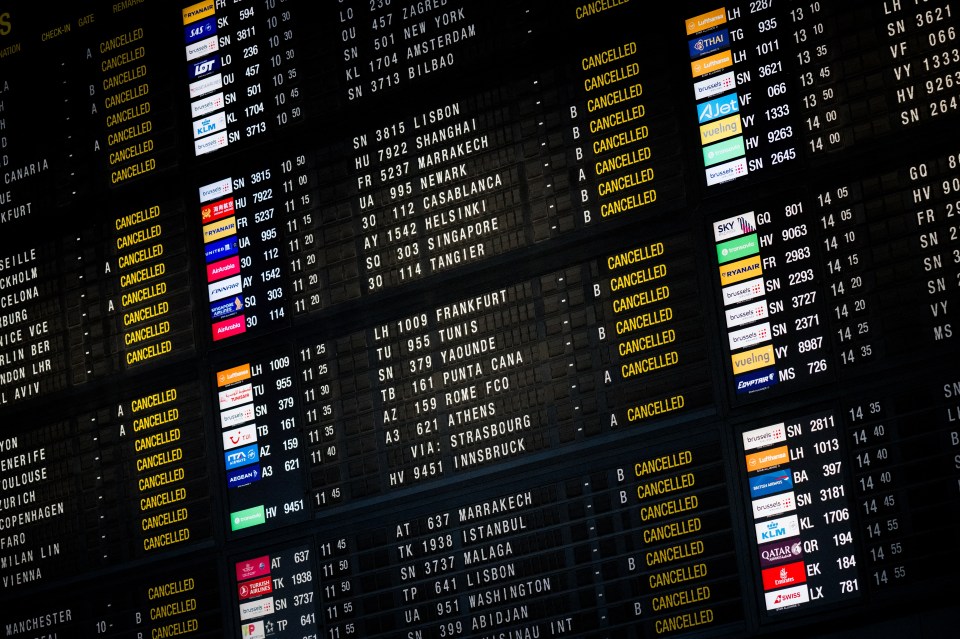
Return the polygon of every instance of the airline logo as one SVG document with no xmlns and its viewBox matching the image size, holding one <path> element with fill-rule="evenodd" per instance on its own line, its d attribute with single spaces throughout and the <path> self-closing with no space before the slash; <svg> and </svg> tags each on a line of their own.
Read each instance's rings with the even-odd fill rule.
<svg viewBox="0 0 960 639">
<path fill-rule="evenodd" d="M 214 95 L 199 99 L 191 103 L 191 114 L 193 118 L 198 118 L 207 114 L 218 110 L 224 108 L 224 94 L 221 92 Z"/>
<path fill-rule="evenodd" d="M 241 277 L 237 275 L 225 280 L 208 284 L 208 297 L 211 302 L 231 296 L 242 293 Z"/>
<path fill-rule="evenodd" d="M 737 394 L 752 393 L 764 389 L 777 383 L 777 372 L 775 368 L 771 368 L 751 372 L 735 377 L 736 389 Z"/>
<path fill-rule="evenodd" d="M 256 507 L 237 512 L 231 513 L 231 530 L 235 531 L 265 523 L 265 516 L 264 507 L 261 505 Z"/>
<path fill-rule="evenodd" d="M 699 81 L 694 84 L 695 100 L 700 101 L 726 92 L 737 87 L 734 71 L 730 71 L 721 75 L 715 76 Z"/>
<path fill-rule="evenodd" d="M 230 428 L 248 422 L 253 421 L 255 417 L 255 411 L 252 403 L 221 412 L 221 423 L 222 429 Z"/>
<path fill-rule="evenodd" d="M 272 583 L 272 579 L 268 576 L 258 579 L 238 584 L 238 593 L 240 601 L 273 593 Z"/>
<path fill-rule="evenodd" d="M 768 308 L 765 300 L 759 300 L 761 301 L 748 303 L 725 311 L 725 316 L 727 328 L 731 328 L 763 319 L 768 317 Z"/>
<path fill-rule="evenodd" d="M 745 155 L 745 150 L 743 136 L 736 136 L 736 137 L 707 146 L 702 149 L 704 164 L 705 167 L 709 167 L 719 163 L 729 161 L 735 158 Z"/>
<path fill-rule="evenodd" d="M 725 28 L 693 39 L 688 41 L 690 57 L 693 58 L 699 57 L 719 50 L 730 45 L 729 33 Z"/>
<path fill-rule="evenodd" d="M 253 423 L 233 430 L 222 433 L 223 443 L 223 448 L 225 451 L 234 449 L 240 446 L 246 446 L 257 442 L 256 426 Z"/>
<path fill-rule="evenodd" d="M 228 137 L 226 132 L 219 132 L 199 140 L 195 140 L 195 155 L 198 156 L 213 152 L 226 147 L 229 143 Z"/>
<path fill-rule="evenodd" d="M 231 299 L 227 299 L 211 304 L 211 319 L 214 320 L 222 319 L 240 312 L 244 309 L 244 304 L 243 300 L 239 295 Z"/>
<path fill-rule="evenodd" d="M 790 462 L 788 446 L 784 445 L 776 448 L 746 455 L 745 459 L 747 471 L 751 473 L 786 464 Z"/>
<path fill-rule="evenodd" d="M 726 286 L 747 279 L 756 277 L 762 274 L 762 266 L 760 256 L 758 255 L 741 260 L 719 268 L 721 285 Z"/>
<path fill-rule="evenodd" d="M 257 577 L 261 577 L 270 573 L 270 569 L 271 561 L 269 555 L 239 562 L 235 565 L 237 581 L 246 581 Z"/>
<path fill-rule="evenodd" d="M 184 27 L 184 34 L 185 42 L 189 44 L 216 34 L 216 17 L 210 17 L 191 24 Z"/>
<path fill-rule="evenodd" d="M 769 568 L 762 571 L 762 577 L 764 586 L 764 590 L 772 590 L 798 584 L 805 583 L 806 579 L 806 575 L 805 566 L 803 561 L 799 561 L 774 568 Z"/>
<path fill-rule="evenodd" d="M 252 384 L 248 383 L 243 385 L 227 389 L 219 392 L 218 396 L 220 409 L 222 410 L 253 401 Z"/>
<path fill-rule="evenodd" d="M 798 536 L 800 531 L 798 518 L 795 514 L 773 520 L 755 524 L 755 531 L 758 544 L 762 544 L 776 540 L 785 539 Z"/>
<path fill-rule="evenodd" d="M 789 468 L 772 472 L 749 478 L 751 499 L 754 499 L 793 488 L 792 476 Z"/>
<path fill-rule="evenodd" d="M 719 242 L 742 235 L 746 233 L 754 233 L 757 229 L 755 212 L 749 212 L 743 214 L 722 220 L 714 223 L 714 229 L 715 241 Z"/>
<path fill-rule="evenodd" d="M 201 215 L 202 223 L 205 224 L 233 214 L 235 210 L 235 202 L 232 197 L 228 197 L 201 207 Z"/>
<path fill-rule="evenodd" d="M 780 541 L 771 543 L 759 547 L 759 552 L 762 568 L 766 568 L 783 562 L 802 558 L 802 542 L 798 540 Z"/>
<path fill-rule="evenodd" d="M 732 355 L 731 359 L 734 375 L 743 373 L 773 365 L 776 361 L 772 345 L 766 345 L 752 350 Z"/>
<path fill-rule="evenodd" d="M 704 30 L 726 23 L 726 15 L 725 8 L 720 8 L 691 18 L 686 21 L 686 35 L 692 35 Z"/>
<path fill-rule="evenodd" d="M 240 263 L 238 255 L 218 262 L 207 265 L 207 274 L 208 282 L 212 282 L 236 274 L 240 274 Z"/>
<path fill-rule="evenodd" d="M 779 515 L 796 510 L 796 501 L 794 491 L 753 500 L 752 505 L 755 519 Z"/>
<path fill-rule="evenodd" d="M 204 244 L 229 236 L 236 235 L 236 222 L 235 217 L 230 217 L 222 221 L 212 224 L 203 227 Z"/>
<path fill-rule="evenodd" d="M 258 462 L 259 460 L 259 448 L 255 443 L 238 449 L 229 451 L 224 453 L 225 466 L 227 470 Z"/>
<path fill-rule="evenodd" d="M 691 66 L 692 77 L 696 78 L 706 74 L 715 72 L 730 67 L 733 63 L 731 50 L 726 50 L 715 54 L 692 61 Z"/>
<path fill-rule="evenodd" d="M 223 179 L 206 185 L 199 188 L 199 200 L 201 204 L 223 197 L 232 193 L 233 187 L 231 178 L 225 178 Z"/>
<path fill-rule="evenodd" d="M 217 51 L 219 47 L 217 36 L 212 36 L 190 44 L 189 43 L 185 48 L 187 62 L 208 55 Z"/>
<path fill-rule="evenodd" d="M 263 621 L 255 621 L 257 622 L 246 623 L 241 625 L 241 635 L 242 639 L 265 639 L 266 635 L 265 634 L 264 625 Z"/>
<path fill-rule="evenodd" d="M 217 372 L 217 384 L 219 388 L 227 385 L 245 381 L 251 378 L 251 369 L 249 364 L 244 364 L 239 366 L 221 371 Z"/>
<path fill-rule="evenodd" d="M 706 169 L 705 174 L 707 186 L 711 186 L 733 180 L 742 177 L 748 173 L 748 167 L 745 157 L 735 160 L 711 167 Z"/>
<path fill-rule="evenodd" d="M 227 472 L 227 484 L 228 488 L 237 488 L 251 484 L 260 480 L 262 475 L 259 464 L 251 466 L 245 467 L 241 469 Z"/>
<path fill-rule="evenodd" d="M 239 605 L 240 620 L 244 621 L 268 615 L 273 614 L 274 610 L 273 606 L 274 602 L 273 598 L 267 597 L 254 601 L 244 602 Z"/>
<path fill-rule="evenodd" d="M 765 290 L 763 278 L 757 278 L 752 280 L 723 288 L 722 291 L 724 306 L 728 306 L 731 304 L 745 302 L 763 295 Z"/>
<path fill-rule="evenodd" d="M 226 117 L 225 113 L 218 113 L 207 117 L 198 119 L 193 122 L 194 139 L 204 136 L 226 129 Z"/>
<path fill-rule="evenodd" d="M 734 115 L 718 120 L 700 126 L 700 130 L 701 144 L 704 145 L 742 134 L 742 122 L 739 113 L 734 114 Z"/>
<path fill-rule="evenodd" d="M 206 262 L 210 262 L 217 261 L 223 258 L 238 254 L 238 241 L 233 237 L 206 243 L 204 249 Z"/>
<path fill-rule="evenodd" d="M 214 15 L 215 4 L 214 0 L 204 0 L 204 1 L 187 7 L 182 10 L 183 24 L 187 25 L 197 21 Z"/>
<path fill-rule="evenodd" d="M 218 73 L 207 78 L 203 78 L 189 84 L 189 96 L 191 99 L 198 98 L 209 93 L 223 89 L 222 74 Z"/>
<path fill-rule="evenodd" d="M 765 593 L 766 609 L 769 610 L 780 609 L 802 604 L 809 602 L 809 593 L 806 586 L 796 586 L 789 588 Z"/>
<path fill-rule="evenodd" d="M 758 236 L 755 232 L 744 237 L 737 238 L 721 243 L 716 246 L 717 256 L 718 262 L 721 264 L 753 255 L 759 252 Z"/>
<path fill-rule="evenodd" d="M 744 432 L 742 435 L 744 450 L 747 451 L 768 446 L 779 443 L 783 443 L 787 441 L 786 432 L 784 423 L 772 425 Z"/>
<path fill-rule="evenodd" d="M 731 350 L 750 347 L 771 340 L 771 328 L 769 323 L 765 322 L 764 323 L 729 333 L 728 338 Z"/>
<path fill-rule="evenodd" d="M 245 316 L 241 315 L 240 316 L 215 323 L 212 326 L 212 337 L 214 341 L 218 341 L 224 339 L 240 334 L 244 333 L 246 324 Z"/>
<path fill-rule="evenodd" d="M 219 56 L 212 56 L 208 58 L 194 63 L 188 66 L 189 76 L 189 80 L 195 80 L 216 72 L 220 69 L 221 65 Z M 217 75 L 218 81 L 212 78 L 205 79 L 214 82 L 219 82 L 218 88 L 222 88 L 222 75 Z M 198 91 L 200 87 L 199 83 L 193 83 L 198 85 Z"/>
</svg>

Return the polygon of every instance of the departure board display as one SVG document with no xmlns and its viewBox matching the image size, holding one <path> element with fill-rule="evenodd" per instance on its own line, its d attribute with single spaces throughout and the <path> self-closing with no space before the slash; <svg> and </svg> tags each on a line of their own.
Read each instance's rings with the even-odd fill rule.
<svg viewBox="0 0 960 639">
<path fill-rule="evenodd" d="M 235 637 L 251 639 L 634 637 L 944 637 L 958 632 L 952 574 L 960 565 L 960 385 L 955 317 L 960 302 L 960 4 L 955 0 L 684 0 L 668 3 L 627 0 L 100 0 L 60 7 L 15 0 L 0 6 L 0 624 L 4 637 Z"/>
</svg>

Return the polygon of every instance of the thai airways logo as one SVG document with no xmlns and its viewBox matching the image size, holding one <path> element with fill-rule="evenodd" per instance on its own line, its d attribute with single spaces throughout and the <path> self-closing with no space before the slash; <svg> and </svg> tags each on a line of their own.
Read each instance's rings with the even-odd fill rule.
<svg viewBox="0 0 960 639">
<path fill-rule="evenodd" d="M 229 470 L 250 464 L 255 463 L 259 461 L 259 448 L 255 443 L 241 448 L 225 452 L 224 457 L 226 469 Z"/>
<path fill-rule="evenodd" d="M 795 514 L 773 520 L 766 521 L 755 524 L 756 537 L 758 544 L 762 544 L 783 539 L 799 536 L 799 523 L 798 516 Z"/>
<path fill-rule="evenodd" d="M 742 437 L 745 451 L 764 447 L 778 443 L 782 443 L 787 441 L 785 424 L 783 423 L 773 425 L 743 432 Z"/>
<path fill-rule="evenodd" d="M 237 581 L 246 581 L 258 577 L 269 574 L 271 562 L 269 555 L 259 557 L 239 562 L 235 565 Z"/>
<path fill-rule="evenodd" d="M 758 499 L 752 500 L 752 506 L 755 519 L 779 515 L 796 510 L 796 501 L 794 492 L 788 492 Z"/>
<path fill-rule="evenodd" d="M 781 609 L 798 605 L 809 602 L 809 593 L 806 585 L 801 585 L 765 593 L 766 607 L 767 610 Z"/>
<path fill-rule="evenodd" d="M 727 29 L 721 29 L 688 41 L 689 52 L 692 59 L 694 58 L 714 52 L 730 45 L 730 38 Z"/>
</svg>

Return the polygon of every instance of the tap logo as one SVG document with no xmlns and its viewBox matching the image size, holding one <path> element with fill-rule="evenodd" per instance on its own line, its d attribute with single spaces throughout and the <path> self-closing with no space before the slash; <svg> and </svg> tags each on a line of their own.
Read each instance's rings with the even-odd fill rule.
<svg viewBox="0 0 960 639">
<path fill-rule="evenodd" d="M 242 624 L 241 629 L 242 630 L 241 635 L 242 639 L 264 639 L 266 637 L 263 620 L 254 622 Z"/>
</svg>

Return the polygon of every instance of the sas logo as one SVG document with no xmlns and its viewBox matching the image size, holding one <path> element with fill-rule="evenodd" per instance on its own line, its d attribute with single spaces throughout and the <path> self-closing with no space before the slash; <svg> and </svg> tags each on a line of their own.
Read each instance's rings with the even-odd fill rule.
<svg viewBox="0 0 960 639">
<path fill-rule="evenodd" d="M 233 214 L 235 210 L 235 205 L 234 198 L 229 197 L 201 207 L 201 219 L 203 225 L 208 223 Z"/>
<path fill-rule="evenodd" d="M 745 282 L 726 287 L 721 290 L 725 307 L 731 305 L 729 304 L 744 302 L 763 295 L 765 291 L 764 281 L 762 277 Z"/>
<path fill-rule="evenodd" d="M 261 480 L 261 474 L 260 465 L 255 465 L 232 471 L 227 473 L 227 484 L 228 488 L 237 488 L 251 484 Z"/>
<path fill-rule="evenodd" d="M 269 555 L 239 562 L 235 565 L 237 581 L 244 581 L 270 574 L 270 569 L 271 561 Z"/>
<path fill-rule="evenodd" d="M 184 36 L 186 44 L 190 44 L 199 40 L 216 34 L 216 27 L 217 23 L 215 17 L 209 17 L 184 27 Z"/>
<path fill-rule="evenodd" d="M 199 188 L 199 200 L 201 204 L 231 194 L 233 190 L 232 178 L 225 178 L 216 182 L 203 186 Z"/>
<path fill-rule="evenodd" d="M 730 45 L 730 38 L 727 29 L 722 29 L 688 41 L 690 57 L 694 58 L 717 51 Z"/>
<path fill-rule="evenodd" d="M 730 356 L 734 374 L 738 374 L 743 373 L 773 365 L 776 361 L 772 344 Z"/>
<path fill-rule="evenodd" d="M 790 492 L 757 499 L 752 502 L 753 511 L 755 519 L 778 515 L 796 510 L 796 501 L 794 492 Z"/>
<path fill-rule="evenodd" d="M 736 80 L 734 72 L 730 71 L 718 76 L 699 81 L 694 84 L 695 98 L 698 101 L 712 97 L 736 88 Z"/>
<path fill-rule="evenodd" d="M 226 132 L 220 132 L 195 141 L 195 155 L 198 156 L 213 152 L 226 147 L 230 143 Z"/>
<path fill-rule="evenodd" d="M 766 609 L 771 610 L 785 608 L 809 602 L 809 593 L 806 586 L 801 585 L 772 592 L 765 593 Z"/>
<path fill-rule="evenodd" d="M 206 262 L 208 263 L 238 254 L 238 241 L 233 238 L 228 238 L 222 240 L 214 241 L 206 244 L 204 248 Z"/>
<path fill-rule="evenodd" d="M 253 403 L 227 410 L 221 412 L 221 423 L 222 429 L 228 428 L 249 422 L 254 420 L 255 414 Z"/>
<path fill-rule="evenodd" d="M 739 112 L 738 99 L 738 95 L 736 92 L 697 105 L 698 117 L 699 122 L 703 123 L 711 121 L 721 117 L 728 116 Z"/>
<path fill-rule="evenodd" d="M 243 621 L 272 614 L 274 611 L 274 598 L 266 597 L 258 600 L 240 603 L 239 607 L 240 619 Z"/>
<path fill-rule="evenodd" d="M 240 262 L 239 257 L 235 256 L 207 265 L 207 276 L 208 282 L 213 282 L 235 274 L 239 274 L 240 270 Z"/>
<path fill-rule="evenodd" d="M 747 472 L 751 473 L 786 464 L 790 461 L 788 446 L 784 445 L 776 448 L 746 455 L 745 458 Z"/>
<path fill-rule="evenodd" d="M 686 20 L 686 35 L 692 35 L 727 22 L 725 10 L 722 6 L 721 8 L 702 14 Z"/>
<path fill-rule="evenodd" d="M 215 8 L 215 4 L 214 0 L 206 0 L 187 7 L 182 10 L 183 25 L 187 25 L 197 21 L 214 15 Z"/>
<path fill-rule="evenodd" d="M 211 304 L 211 319 L 214 320 L 222 319 L 240 312 L 244 309 L 244 304 L 243 300 L 239 295 L 231 299 L 227 299 Z"/>
<path fill-rule="evenodd" d="M 227 451 L 238 447 L 256 443 L 257 439 L 256 427 L 253 423 L 233 430 L 222 433 L 223 443 L 223 449 Z"/>
<path fill-rule="evenodd" d="M 742 434 L 744 449 L 746 451 L 763 447 L 778 443 L 782 443 L 787 441 L 786 432 L 784 423 L 780 423 L 773 425 L 764 427 L 753 430 L 747 431 Z"/>
<path fill-rule="evenodd" d="M 718 263 L 723 264 L 738 259 L 753 255 L 759 252 L 758 236 L 755 232 L 744 237 L 738 238 L 721 243 L 716 246 Z"/>
<path fill-rule="evenodd" d="M 754 326 L 728 333 L 728 338 L 731 351 L 756 345 L 771 340 L 771 328 L 769 323 L 765 322 Z"/>
<path fill-rule="evenodd" d="M 736 388 L 737 394 L 752 393 L 770 387 L 778 382 L 777 371 L 775 368 L 769 368 L 740 375 L 735 378 Z"/>
<path fill-rule="evenodd" d="M 733 180 L 748 174 L 748 167 L 745 157 L 735 160 L 706 169 L 705 174 L 707 186 L 710 186 Z"/>
<path fill-rule="evenodd" d="M 263 621 L 255 621 L 257 622 L 246 623 L 241 625 L 241 635 L 242 639 L 265 639 L 266 635 L 265 634 L 264 625 Z M 235 530 L 239 528 L 234 528 Z"/>
<path fill-rule="evenodd" d="M 234 236 L 237 230 L 235 217 L 230 217 L 222 221 L 207 225 L 203 227 L 203 238 L 205 244 L 229 236 Z"/>
<path fill-rule="evenodd" d="M 218 74 L 192 82 L 189 86 L 189 97 L 192 99 L 201 97 L 212 92 L 221 90 L 223 87 L 222 74 Z"/>
<path fill-rule="evenodd" d="M 252 384 L 248 383 L 240 386 L 220 391 L 218 395 L 219 405 L 220 409 L 223 410 L 240 404 L 244 404 L 253 401 Z"/>
<path fill-rule="evenodd" d="M 753 499 L 794 488 L 791 473 L 789 468 L 773 472 L 749 478 L 751 499 Z"/>
<path fill-rule="evenodd" d="M 718 221 L 714 225 L 715 242 L 719 242 L 742 235 L 746 233 L 754 233 L 757 229 L 755 212 L 749 212 L 737 216 Z"/>
<path fill-rule="evenodd" d="M 238 449 L 226 452 L 224 454 L 225 465 L 227 470 L 258 462 L 259 460 L 259 448 L 255 443 Z"/>
<path fill-rule="evenodd" d="M 213 302 L 226 297 L 236 295 L 242 293 L 241 277 L 237 275 L 225 280 L 213 283 L 208 285 L 208 293 L 209 301 Z"/>
<path fill-rule="evenodd" d="M 738 157 L 745 155 L 745 150 L 743 136 L 738 136 L 707 146 L 702 149 L 704 164 L 705 167 L 709 167 L 721 162 L 725 162 Z"/>
<path fill-rule="evenodd" d="M 806 572 L 803 560 L 774 568 L 769 568 L 762 571 L 762 578 L 764 586 L 764 590 L 772 590 L 798 584 L 805 583 L 806 579 Z"/>
<path fill-rule="evenodd" d="M 212 337 L 214 341 L 225 339 L 245 332 L 246 322 L 244 314 L 239 316 L 212 324 Z"/>
<path fill-rule="evenodd" d="M 188 67 L 190 80 L 196 80 L 205 76 L 217 72 L 220 68 L 221 64 L 219 56 L 214 56 L 194 63 Z M 222 88 L 222 76 L 218 76 L 220 86 L 216 88 Z M 216 82 L 211 78 L 210 80 Z"/>
<path fill-rule="evenodd" d="M 695 60 L 691 63 L 691 73 L 694 78 L 732 66 L 733 63 L 731 51 L 727 50 L 702 58 Z"/>
<path fill-rule="evenodd" d="M 212 36 L 185 46 L 186 58 L 188 62 L 215 52 L 219 49 L 219 45 L 217 36 Z"/>
<path fill-rule="evenodd" d="M 799 536 L 799 521 L 796 514 L 773 520 L 759 523 L 754 525 L 758 544 L 762 544 L 776 540 L 789 538 Z"/>
<path fill-rule="evenodd" d="M 768 318 L 768 308 L 765 300 L 760 300 L 762 301 L 745 304 L 725 311 L 725 316 L 727 328 L 731 328 L 763 319 Z"/>
<path fill-rule="evenodd" d="M 211 96 L 200 99 L 191 103 L 191 117 L 198 118 L 223 108 L 225 103 L 223 91 Z"/>
<path fill-rule="evenodd" d="M 268 576 L 256 580 L 238 584 L 238 595 L 240 600 L 244 600 L 269 594 L 273 592 L 272 583 L 272 579 Z"/>
<path fill-rule="evenodd" d="M 242 382 L 251 378 L 251 369 L 249 364 L 244 364 L 239 366 L 221 371 L 217 372 L 217 383 L 218 387 L 222 387 L 226 385 Z"/>
<path fill-rule="evenodd" d="M 194 139 L 214 133 L 226 129 L 226 115 L 223 113 L 218 113 L 208 117 L 198 119 L 193 122 Z"/>
<path fill-rule="evenodd" d="M 726 286 L 747 279 L 756 277 L 762 274 L 762 266 L 760 256 L 756 255 L 719 268 L 721 285 Z"/>
<path fill-rule="evenodd" d="M 768 544 L 759 547 L 759 554 L 762 568 L 766 568 L 786 561 L 802 558 L 802 553 L 803 547 L 801 541 L 797 540 L 781 541 Z"/>
</svg>

